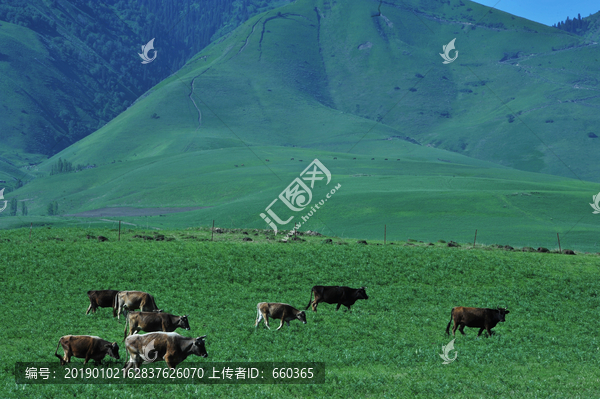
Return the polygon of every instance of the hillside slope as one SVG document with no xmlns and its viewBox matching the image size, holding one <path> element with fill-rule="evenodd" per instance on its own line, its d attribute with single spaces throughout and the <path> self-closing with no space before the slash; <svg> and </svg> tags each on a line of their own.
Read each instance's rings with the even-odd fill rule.
<svg viewBox="0 0 600 399">
<path fill-rule="evenodd" d="M 476 228 L 494 229 L 496 239 L 515 237 L 524 242 L 543 233 L 553 240 L 556 232 L 575 234 L 590 247 L 597 245 L 592 233 L 595 219 L 588 204 L 598 185 L 571 178 L 598 179 L 596 158 L 598 141 L 570 125 L 593 129 L 597 104 L 594 56 L 597 47 L 578 37 L 502 13 L 471 3 L 453 2 L 424 9 L 404 3 L 383 3 L 379 16 L 376 2 L 360 1 L 350 7 L 326 1 L 300 1 L 254 17 L 224 39 L 211 44 L 174 75 L 166 79 L 102 129 L 69 147 L 33 171 L 40 177 L 13 194 L 29 204 L 30 214 L 43 215 L 49 203 L 57 200 L 61 216 L 108 207 L 212 207 L 160 219 L 160 223 L 182 225 L 206 223 L 213 219 L 229 221 L 231 227 L 266 227 L 259 214 L 315 157 L 323 161 L 344 187 L 334 205 L 305 227 L 329 229 L 335 234 L 379 236 L 384 224 L 408 225 L 425 239 L 434 239 L 438 232 L 469 237 Z M 96 169 L 47 177 L 59 157 L 73 164 L 96 164 Z M 444 66 L 438 52 L 455 36 L 460 55 L 456 62 Z"/>
</svg>

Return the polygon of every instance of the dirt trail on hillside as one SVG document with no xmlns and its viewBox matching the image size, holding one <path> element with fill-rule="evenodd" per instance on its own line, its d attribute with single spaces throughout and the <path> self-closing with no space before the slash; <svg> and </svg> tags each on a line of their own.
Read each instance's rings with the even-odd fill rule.
<svg viewBox="0 0 600 399">
<path fill-rule="evenodd" d="M 171 213 L 187 212 L 200 209 L 208 208 L 210 207 L 189 207 L 167 208 L 140 208 L 118 207 L 109 207 L 86 211 L 74 214 L 68 214 L 63 216 L 78 217 L 122 217 L 149 216 L 153 216 Z"/>
</svg>

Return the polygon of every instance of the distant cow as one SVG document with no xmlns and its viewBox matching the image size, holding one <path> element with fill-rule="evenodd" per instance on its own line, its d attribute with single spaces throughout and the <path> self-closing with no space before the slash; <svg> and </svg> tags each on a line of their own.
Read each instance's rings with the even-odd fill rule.
<svg viewBox="0 0 600 399">
<path fill-rule="evenodd" d="M 96 336 L 80 335 L 82 336 L 71 335 L 67 335 L 60 338 L 54 355 L 60 359 L 60 364 L 63 365 L 70 362 L 72 356 L 85 359 L 84 364 L 88 363 L 89 359 L 93 359 L 96 363 L 100 364 L 105 356 L 108 355 L 118 360 L 119 358 L 119 348 L 116 342 L 112 343 Z M 62 357 L 57 354 L 58 348 L 62 345 L 64 353 L 64 357 Z"/>
<path fill-rule="evenodd" d="M 480 328 L 478 335 L 479 337 L 485 328 L 489 336 L 493 335 L 491 329 L 495 327 L 498 322 L 505 322 L 505 315 L 510 312 L 504 308 L 491 309 L 487 308 L 459 307 L 454 307 L 451 312 L 451 319 L 447 326 L 446 331 L 447 335 L 449 335 L 450 324 L 454 321 L 454 325 L 452 331 L 453 336 L 458 326 L 460 326 L 459 330 L 464 336 L 465 334 L 463 330 L 465 326 L 468 327 Z"/>
<path fill-rule="evenodd" d="M 90 311 L 95 314 L 97 307 L 108 307 L 113 308 L 113 317 L 116 317 L 115 300 L 118 290 L 91 290 L 87 292 L 90 302 L 90 304 L 86 312 L 86 316 Z"/>
<path fill-rule="evenodd" d="M 281 321 L 280 326 L 276 329 L 278 330 L 283 326 L 284 320 L 289 327 L 289 321 L 297 319 L 306 324 L 305 312 L 296 309 L 290 305 L 282 303 L 272 303 L 262 302 L 257 304 L 257 317 L 255 327 L 255 329 L 263 318 L 266 326 L 270 329 L 268 321 L 269 316 L 274 319 L 280 319 Z"/>
<path fill-rule="evenodd" d="M 186 330 L 190 330 L 190 327 L 187 315 L 181 316 L 177 316 L 167 313 L 145 312 L 129 312 L 126 317 L 124 336 L 124 340 L 128 336 L 136 333 L 140 331 L 151 332 L 161 331 L 166 332 L 173 332 L 178 328 L 182 328 Z M 129 334 L 127 332 L 127 325 L 129 322 Z"/>
<path fill-rule="evenodd" d="M 312 305 L 312 310 L 316 312 L 318 303 L 323 302 L 330 304 L 337 303 L 336 312 L 342 304 L 347 307 L 349 311 L 351 306 L 359 299 L 368 299 L 365 286 L 357 289 L 344 286 L 314 286 L 312 288 L 309 303 L 306 308 L 307 310 Z M 312 299 L 314 293 L 314 301 Z"/>
<path fill-rule="evenodd" d="M 120 291 L 116 297 L 114 309 L 117 313 L 118 320 L 124 307 L 126 307 L 128 311 L 139 309 L 146 312 L 159 311 L 158 307 L 157 307 L 153 296 L 145 292 L 137 291 Z"/>
<path fill-rule="evenodd" d="M 169 368 L 173 369 L 191 354 L 204 357 L 208 357 L 205 345 L 205 336 L 194 338 L 188 338 L 173 332 L 155 332 L 142 335 L 136 334 L 128 336 L 125 341 L 126 349 L 130 357 L 129 362 L 125 365 L 124 370 L 125 375 L 132 366 L 137 370 L 142 362 L 150 363 L 155 361 L 164 360 Z"/>
</svg>

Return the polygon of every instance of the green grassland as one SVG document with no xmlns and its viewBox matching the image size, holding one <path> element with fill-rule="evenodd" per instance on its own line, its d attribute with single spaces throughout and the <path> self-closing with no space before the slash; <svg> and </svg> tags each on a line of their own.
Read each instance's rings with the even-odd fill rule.
<svg viewBox="0 0 600 399">
<path fill-rule="evenodd" d="M 477 228 L 480 243 L 553 248 L 557 246 L 556 233 L 560 233 L 563 248 L 592 252 L 600 252 L 595 216 L 588 204 L 597 187 L 593 184 L 555 176 L 518 171 L 444 151 L 417 146 L 394 139 L 373 160 L 368 156 L 357 154 L 356 158 L 342 153 L 316 152 L 295 148 L 252 147 L 258 157 L 247 159 L 245 149 L 211 150 L 187 153 L 167 158 L 158 157 L 117 163 L 75 173 L 54 175 L 25 186 L 13 194 L 29 207 L 30 216 L 9 217 L 7 211 L 0 215 L 0 225 L 3 229 L 45 224 L 69 226 L 114 225 L 110 220 L 121 220 L 136 226 L 163 229 L 210 225 L 214 219 L 217 226 L 231 228 L 269 228 L 259 215 L 307 165 L 314 158 L 320 159 L 332 172 L 332 183 L 315 187 L 313 204 L 322 199 L 332 186 L 341 184 L 341 188 L 300 230 L 315 230 L 328 235 L 381 240 L 385 224 L 390 241 L 411 238 L 428 241 L 441 239 L 470 242 Z M 130 216 L 85 218 L 69 216 L 78 212 L 108 207 L 145 208 L 166 207 L 207 207 L 187 212 L 148 216 Z M 42 217 L 49 197 L 57 195 L 61 217 Z M 287 213 L 296 218 L 283 228 L 291 229 L 308 211 Z M 378 140 L 365 140 L 365 147 L 377 148 Z M 267 170 L 261 159 L 269 159 Z"/>
<path fill-rule="evenodd" d="M 481 248 L 431 246 L 363 245 L 333 237 L 335 244 L 323 244 L 324 237 L 305 237 L 306 242 L 281 243 L 266 239 L 264 231 L 230 232 L 215 235 L 215 242 L 211 242 L 209 229 L 163 230 L 167 241 L 142 241 L 132 237 L 141 231 L 122 230 L 122 241 L 116 242 L 116 230 L 92 228 L 35 228 L 30 241 L 27 228 L 2 232 L 0 246 L 3 289 L 0 298 L 8 320 L 0 334 L 4 342 L 1 383 L 4 398 L 75 397 L 252 397 L 527 397 L 585 398 L 599 396 L 598 289 L 595 282 L 598 272 L 598 257 L 514 252 Z M 175 314 L 190 314 L 191 331 L 178 331 L 187 336 L 207 335 L 208 359 L 190 358 L 183 363 L 214 361 L 318 361 L 326 363 L 326 383 L 318 386 L 86 385 L 15 385 L 13 364 L 18 361 L 59 362 L 53 355 L 60 335 L 90 334 L 121 342 L 124 325 L 111 317 L 110 309 L 100 309 L 96 315 L 84 315 L 89 302 L 85 293 L 91 289 L 143 290 L 153 294 L 160 308 Z M 333 305 L 321 304 L 317 313 L 308 312 L 306 326 L 296 321 L 278 331 L 253 327 L 258 301 L 282 301 L 304 309 L 313 284 L 366 286 L 369 299 L 357 302 L 351 312 L 335 311 Z M 453 306 L 508 307 L 510 314 L 496 327 L 494 336 L 476 338 L 477 329 L 465 329 L 467 335 L 455 337 L 456 361 L 444 366 L 438 354 L 450 340 L 444 333 Z M 108 236 L 108 243 L 85 239 L 86 234 Z M 253 237 L 254 242 L 241 242 L 242 237 Z M 121 346 L 121 365 L 127 360 Z"/>
</svg>

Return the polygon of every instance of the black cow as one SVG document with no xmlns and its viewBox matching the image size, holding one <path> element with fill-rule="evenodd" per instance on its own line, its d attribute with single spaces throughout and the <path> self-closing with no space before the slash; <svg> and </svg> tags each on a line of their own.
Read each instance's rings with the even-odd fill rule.
<svg viewBox="0 0 600 399">
<path fill-rule="evenodd" d="M 349 311 L 351 306 L 359 299 L 368 299 L 366 292 L 364 287 L 356 289 L 344 286 L 314 286 L 312 288 L 309 303 L 305 309 L 308 309 L 312 305 L 312 310 L 316 312 L 318 303 L 323 302 L 330 304 L 337 303 L 336 312 L 342 304 L 347 307 Z M 314 301 L 311 299 L 314 293 Z"/>
<path fill-rule="evenodd" d="M 465 335 L 463 330 L 465 326 L 468 327 L 480 328 L 478 335 L 479 337 L 485 328 L 489 336 L 493 335 L 491 329 L 495 327 L 498 322 L 505 322 L 505 315 L 510 312 L 504 308 L 491 309 L 487 308 L 459 307 L 454 307 L 451 312 L 451 319 L 446 328 L 446 334 L 449 335 L 450 324 L 454 321 L 454 325 L 452 330 L 453 336 L 458 326 L 460 332 Z"/>
<path fill-rule="evenodd" d="M 86 316 L 90 311 L 95 314 L 97 307 L 109 307 L 113 308 L 113 317 L 117 316 L 116 315 L 116 311 L 114 308 L 115 302 L 115 298 L 119 291 L 117 290 L 91 290 L 87 292 L 90 302 L 90 304 L 86 312 Z"/>
</svg>

